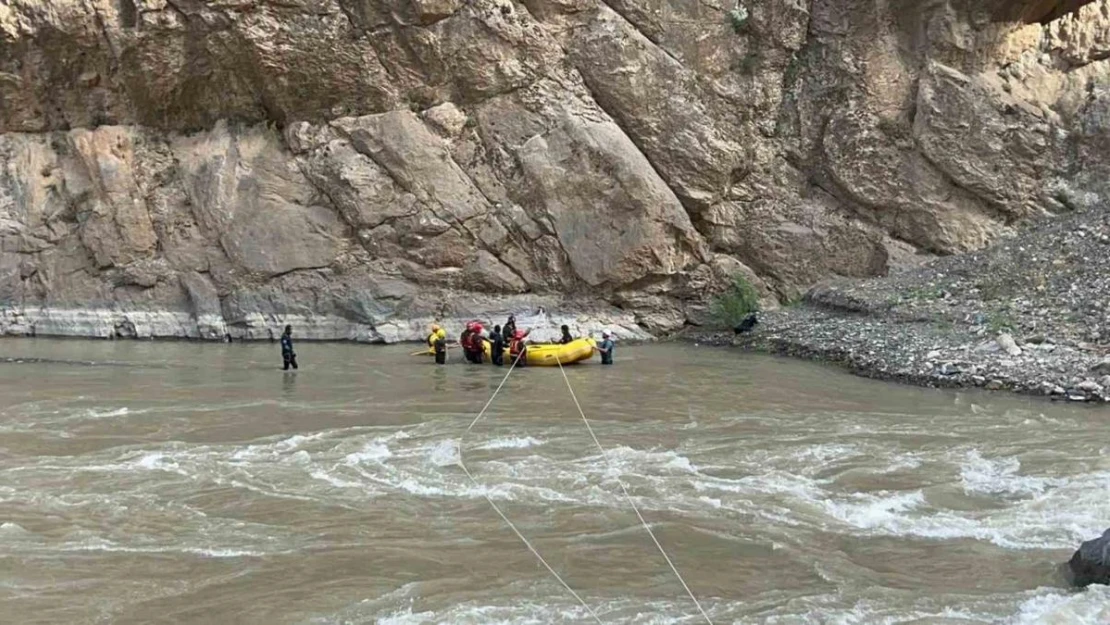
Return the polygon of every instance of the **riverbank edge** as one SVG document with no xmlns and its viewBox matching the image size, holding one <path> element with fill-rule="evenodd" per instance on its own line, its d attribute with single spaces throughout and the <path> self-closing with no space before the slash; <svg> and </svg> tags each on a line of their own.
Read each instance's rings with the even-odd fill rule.
<svg viewBox="0 0 1110 625">
<path fill-rule="evenodd" d="M 43 308 L 31 310 L 0 308 L 0 338 L 119 339 L 182 340 L 211 343 L 230 342 L 261 342 L 277 340 L 286 324 L 293 326 L 295 339 L 301 341 L 376 344 L 423 343 L 434 323 L 443 327 L 451 338 L 459 336 L 468 322 L 478 319 L 487 323 L 489 329 L 507 319 L 509 314 L 515 315 L 518 328 L 531 330 L 531 337 L 539 342 L 554 341 L 561 336 L 561 325 L 567 325 L 575 335 L 599 337 L 603 331 L 609 330 L 621 338 L 632 341 L 649 341 L 657 338 L 639 325 L 634 314 L 617 309 L 573 308 L 550 310 L 541 307 L 534 309 L 485 310 L 473 314 L 446 317 L 420 316 L 407 317 L 397 316 L 372 323 L 330 315 L 258 313 L 230 322 L 219 315 L 196 315 L 186 311 L 156 310 L 123 311 L 115 309 L 80 308 Z"/>
<path fill-rule="evenodd" d="M 1004 392 L 1033 398 L 1100 405 L 1110 402 L 1110 384 L 1100 384 L 1092 381 L 1101 375 L 1105 383 L 1107 360 L 1090 355 L 1071 363 L 1071 373 L 1048 375 L 1045 366 L 1011 369 L 1001 372 L 982 358 L 975 358 L 966 345 L 975 343 L 975 337 L 955 336 L 938 324 L 894 322 L 861 315 L 839 314 L 811 307 L 761 312 L 761 324 L 752 332 L 740 335 L 728 332 L 693 329 L 678 333 L 673 338 L 684 342 L 730 348 L 743 352 L 789 357 L 836 367 L 863 378 L 926 388 Z M 847 337 L 873 335 L 880 347 L 851 345 Z M 835 321 L 837 332 L 817 336 L 821 326 Z M 1098 373 L 1090 374 L 1093 369 L 1103 369 Z M 1066 382 L 1060 378 L 1070 376 L 1071 380 Z"/>
<path fill-rule="evenodd" d="M 810 343 L 780 337 L 752 339 L 734 338 L 730 333 L 698 331 L 694 333 L 685 333 L 673 338 L 681 342 L 731 349 L 743 352 L 785 357 L 836 367 L 863 378 L 928 388 L 962 389 L 979 388 L 952 378 L 909 372 L 893 371 L 848 349 Z M 991 389 L 1024 394 L 1020 389 Z"/>
<path fill-rule="evenodd" d="M 693 326 L 655 337 L 638 325 L 630 314 L 515 311 L 519 327 L 533 328 L 532 337 L 540 343 L 558 339 L 561 325 L 569 325 L 575 335 L 599 337 L 603 330 L 612 330 L 625 345 L 669 341 L 731 348 L 749 352 L 788 357 L 835 366 L 860 377 L 927 388 L 992 390 L 1065 401 L 1101 403 L 1110 402 L 1110 384 L 1096 385 L 1086 378 L 1087 388 L 1045 380 L 1043 369 L 998 373 L 970 360 L 966 347 L 975 338 L 938 331 L 938 324 L 889 320 L 855 312 L 833 311 L 814 305 L 761 312 L 761 322 L 753 332 L 740 335 Z M 0 338 L 46 338 L 76 340 L 165 340 L 209 343 L 232 342 L 264 342 L 276 340 L 285 324 L 293 325 L 296 340 L 310 342 L 346 342 L 362 344 L 422 344 L 431 325 L 436 322 L 455 337 L 473 317 L 396 319 L 374 326 L 325 315 L 259 315 L 246 323 L 211 325 L 189 313 L 168 311 L 122 311 L 87 309 L 45 309 L 49 314 L 33 318 L 43 325 L 13 325 L 10 311 L 0 311 Z M 847 338 L 860 336 L 887 337 L 869 345 L 851 345 Z M 497 320 L 509 313 L 501 311 L 476 317 Z M 1083 369 L 1097 361 L 1086 358 Z M 27 320 L 25 313 L 14 319 Z"/>
</svg>

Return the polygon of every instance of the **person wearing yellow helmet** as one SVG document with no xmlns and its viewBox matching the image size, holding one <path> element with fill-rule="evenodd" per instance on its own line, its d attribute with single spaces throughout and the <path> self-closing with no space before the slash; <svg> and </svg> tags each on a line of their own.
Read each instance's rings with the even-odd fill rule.
<svg viewBox="0 0 1110 625">
<path fill-rule="evenodd" d="M 447 336 L 446 331 L 437 324 L 431 325 L 431 332 L 427 339 L 429 347 L 433 350 L 435 357 L 436 364 L 445 364 L 447 352 Z"/>
</svg>

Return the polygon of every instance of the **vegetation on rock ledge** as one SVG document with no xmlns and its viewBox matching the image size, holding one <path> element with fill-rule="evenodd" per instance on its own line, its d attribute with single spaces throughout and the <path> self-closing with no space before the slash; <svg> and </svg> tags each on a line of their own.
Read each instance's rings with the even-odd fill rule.
<svg viewBox="0 0 1110 625">
<path fill-rule="evenodd" d="M 758 293 L 753 285 L 743 275 L 735 275 L 728 289 L 713 300 L 710 307 L 710 313 L 713 321 L 723 327 L 728 328 L 736 327 L 747 315 L 760 310 Z"/>
<path fill-rule="evenodd" d="M 732 27 L 737 34 L 741 34 L 744 30 L 750 16 L 748 11 L 744 6 L 737 4 L 737 6 L 729 12 L 729 16 Z"/>
</svg>

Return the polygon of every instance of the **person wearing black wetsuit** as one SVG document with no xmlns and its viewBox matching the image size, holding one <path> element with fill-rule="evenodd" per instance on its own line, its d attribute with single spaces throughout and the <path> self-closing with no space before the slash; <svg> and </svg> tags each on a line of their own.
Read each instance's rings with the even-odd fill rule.
<svg viewBox="0 0 1110 625">
<path fill-rule="evenodd" d="M 562 334 L 558 342 L 561 344 L 567 344 L 575 340 L 571 334 L 568 325 L 562 325 L 561 330 Z"/>
<path fill-rule="evenodd" d="M 283 362 L 283 370 L 289 370 L 291 365 L 294 370 L 298 369 L 298 366 L 291 336 L 292 332 L 292 325 L 286 325 L 280 340 Z"/>
<path fill-rule="evenodd" d="M 441 365 L 446 363 L 447 352 L 446 333 L 438 333 L 433 334 L 432 343 L 432 347 L 434 351 L 434 355 L 436 364 Z"/>
<path fill-rule="evenodd" d="M 495 325 L 492 332 L 489 337 L 491 345 L 491 363 L 496 366 L 503 366 L 503 357 L 505 344 L 500 325 Z"/>
</svg>

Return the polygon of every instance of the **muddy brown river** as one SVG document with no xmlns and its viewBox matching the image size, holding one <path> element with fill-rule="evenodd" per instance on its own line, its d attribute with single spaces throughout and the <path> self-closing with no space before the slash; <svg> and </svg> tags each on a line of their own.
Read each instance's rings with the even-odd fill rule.
<svg viewBox="0 0 1110 625">
<path fill-rule="evenodd" d="M 436 367 L 409 347 L 298 343 L 299 372 L 282 373 L 277 345 L 29 340 L 0 340 L 0 543 L 0 621 L 7 623 L 579 623 L 593 620 L 491 508 L 487 494 L 604 623 L 700 623 L 702 618 L 620 492 L 621 479 L 713 623 L 824 624 L 1110 624 L 1110 588 L 1069 591 L 1056 570 L 1077 545 L 1110 527 L 1110 411 L 995 395 L 915 389 L 861 379 L 817 365 L 689 345 L 620 346 L 613 368 L 590 362 L 566 370 L 612 466 L 597 451 L 557 369 L 515 370 L 483 419 L 463 435 L 506 371 L 460 364 Z M 459 443 L 475 483 L 456 464 Z"/>
</svg>

